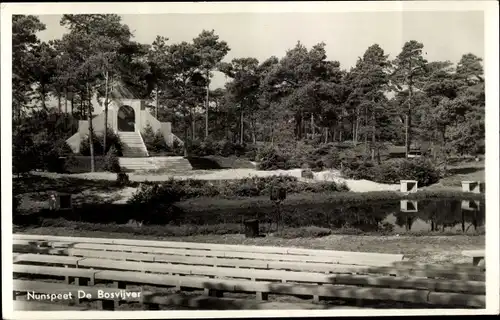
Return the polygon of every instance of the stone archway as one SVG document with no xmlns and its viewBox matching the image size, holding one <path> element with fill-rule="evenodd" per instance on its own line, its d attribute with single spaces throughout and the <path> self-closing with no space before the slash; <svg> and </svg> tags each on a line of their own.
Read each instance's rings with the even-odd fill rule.
<svg viewBox="0 0 500 320">
<path fill-rule="evenodd" d="M 118 117 L 117 121 L 118 131 L 133 132 L 135 131 L 135 112 L 133 108 L 127 105 L 124 105 L 119 108 L 117 117 Z"/>
</svg>

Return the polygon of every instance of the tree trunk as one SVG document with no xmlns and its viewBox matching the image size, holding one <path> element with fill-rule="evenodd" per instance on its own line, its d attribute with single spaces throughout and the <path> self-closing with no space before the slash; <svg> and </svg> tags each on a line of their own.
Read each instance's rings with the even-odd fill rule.
<svg viewBox="0 0 500 320">
<path fill-rule="evenodd" d="M 108 82 L 109 74 L 107 70 L 105 73 L 105 96 L 104 107 L 105 111 L 104 116 L 104 128 L 103 147 L 103 155 L 106 154 L 107 140 L 108 120 Z"/>
<path fill-rule="evenodd" d="M 192 139 L 194 142 L 196 134 L 196 129 L 195 116 L 193 111 L 193 107 L 191 107 L 190 110 L 190 114 L 192 130 Z"/>
<path fill-rule="evenodd" d="M 367 156 L 368 146 L 368 129 L 367 131 L 368 125 L 368 109 L 366 104 L 365 106 L 364 124 L 364 146 L 365 152 L 364 150 L 365 156 L 365 157 Z"/>
<path fill-rule="evenodd" d="M 58 109 L 60 115 L 62 112 L 62 104 L 61 99 L 61 95 L 58 91 L 57 96 L 58 94 Z"/>
<path fill-rule="evenodd" d="M 411 80 L 410 81 L 409 88 L 408 109 L 407 113 L 405 130 L 406 132 L 405 144 L 406 156 L 408 158 L 410 152 L 411 144 L 411 101 L 413 93 L 413 90 Z"/>
<path fill-rule="evenodd" d="M 251 124 L 251 129 L 252 141 L 255 146 L 256 143 L 256 130 L 255 119 L 252 119 Z"/>
<path fill-rule="evenodd" d="M 359 110 L 356 115 L 356 122 L 354 135 L 353 139 L 354 145 L 357 145 L 358 140 L 359 124 L 360 120 L 359 119 Z"/>
<path fill-rule="evenodd" d="M 74 97 L 72 93 L 71 100 L 71 114 L 74 115 Z"/>
<path fill-rule="evenodd" d="M 87 116 L 88 116 L 89 136 L 90 157 L 91 159 L 91 172 L 95 172 L 94 152 L 93 141 L 93 136 L 92 115 L 92 106 L 91 102 L 90 91 L 87 83 L 88 103 L 88 112 Z"/>
<path fill-rule="evenodd" d="M 85 111 L 83 94 L 81 94 L 80 97 L 80 109 L 81 117 L 83 120 L 86 116 L 86 112 Z"/>
<path fill-rule="evenodd" d="M 375 129 L 375 110 L 372 110 L 372 139 L 371 156 L 371 160 L 374 161 L 375 159 L 375 146 L 376 142 Z"/>
<path fill-rule="evenodd" d="M 243 110 L 241 107 L 240 116 L 240 144 L 243 144 L 244 138 L 244 119 Z"/>
<path fill-rule="evenodd" d="M 229 133 L 229 112 L 226 112 L 225 115 L 225 120 L 226 120 L 224 124 L 225 132 L 225 134 L 226 140 L 230 141 L 228 140 L 230 140 Z"/>
<path fill-rule="evenodd" d="M 325 143 L 328 143 L 328 139 L 329 131 L 328 127 L 325 127 Z M 335 133 L 334 134 L 335 136 Z"/>
<path fill-rule="evenodd" d="M 311 113 L 311 129 L 312 137 L 314 138 L 315 133 L 314 122 L 314 115 L 315 114 Z"/>
<path fill-rule="evenodd" d="M 45 111 L 46 108 L 46 104 L 45 97 L 46 99 L 45 88 L 43 84 L 41 86 L 41 94 L 42 106 Z"/>
<path fill-rule="evenodd" d="M 158 83 L 156 83 L 155 96 L 155 118 L 158 119 L 158 114 L 159 100 L 158 89 L 159 91 L 158 87 Z"/>
<path fill-rule="evenodd" d="M 67 93 L 67 89 L 65 89 L 65 113 L 67 116 L 68 112 L 68 104 Z"/>
<path fill-rule="evenodd" d="M 271 145 L 275 144 L 274 143 L 274 124 L 272 124 L 270 129 L 271 131 L 271 138 L 270 136 L 271 140 Z"/>
<path fill-rule="evenodd" d="M 206 76 L 207 76 L 206 95 L 206 105 L 205 124 L 205 139 L 209 138 L 208 137 L 209 131 L 209 86 L 210 82 L 209 77 L 209 71 L 207 70 Z"/>
</svg>

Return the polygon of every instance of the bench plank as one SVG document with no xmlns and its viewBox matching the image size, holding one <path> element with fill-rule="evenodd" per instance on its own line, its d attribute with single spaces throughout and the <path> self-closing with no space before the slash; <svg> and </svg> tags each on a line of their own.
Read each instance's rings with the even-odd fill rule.
<svg viewBox="0 0 500 320">
<path fill-rule="evenodd" d="M 13 310 L 16 311 L 84 311 L 91 310 L 90 308 L 75 306 L 64 305 L 53 303 L 47 303 L 35 301 L 15 300 L 13 302 Z"/>
<path fill-rule="evenodd" d="M 103 279 L 128 282 L 133 283 L 146 283 L 158 285 L 187 287 L 188 288 L 208 289 L 235 292 L 253 292 L 268 293 L 290 295 L 304 295 L 335 298 L 346 298 L 350 299 L 395 301 L 416 303 L 445 305 L 450 304 L 454 305 L 459 304 L 469 307 L 484 307 L 480 299 L 466 299 L 471 295 L 467 295 L 456 293 L 452 294 L 455 298 L 447 301 L 444 299 L 429 300 L 430 291 L 426 290 L 401 289 L 383 288 L 362 288 L 354 286 L 348 286 L 324 284 L 325 285 L 297 284 L 277 284 L 272 282 L 239 280 L 217 279 L 202 277 L 188 276 L 176 276 L 152 274 L 147 274 L 139 272 L 129 272 L 103 271 L 95 275 L 97 279 Z M 443 297 L 449 293 L 443 294 Z"/>
<path fill-rule="evenodd" d="M 351 256 L 347 255 L 334 257 L 330 256 L 326 257 L 321 256 L 299 255 L 278 254 L 264 253 L 236 252 L 212 250 L 189 250 L 183 249 L 161 248 L 138 246 L 113 245 L 99 244 L 88 244 L 75 244 L 72 248 L 79 249 L 85 249 L 111 251 L 128 252 L 156 254 L 190 256 L 228 258 L 239 258 L 256 260 L 277 261 L 321 262 L 324 263 L 340 263 L 358 265 L 381 266 L 391 265 L 393 260 L 388 261 L 383 258 L 370 257 L 370 258 Z"/>
<path fill-rule="evenodd" d="M 206 296 L 186 296 L 178 294 L 165 295 L 153 294 L 144 296 L 143 303 L 173 306 L 179 306 L 193 308 L 199 310 L 205 310 L 209 309 L 220 310 L 258 310 L 269 310 L 273 309 L 282 310 L 307 309 L 359 309 L 358 307 L 342 306 L 336 306 L 322 305 L 310 303 L 296 303 L 273 302 L 250 300 L 246 299 L 218 298 Z"/>
<path fill-rule="evenodd" d="M 199 249 L 225 251 L 241 252 L 264 253 L 289 254 L 306 255 L 341 257 L 347 256 L 383 258 L 386 259 L 403 260 L 403 254 L 376 253 L 341 251 L 318 249 L 311 249 L 284 247 L 260 246 L 238 245 L 234 245 L 207 243 L 181 242 L 173 241 L 161 241 L 141 240 L 121 239 L 99 238 L 73 237 L 65 237 L 41 235 L 13 234 L 14 239 L 39 240 L 73 243 L 84 243 L 107 244 L 142 246 L 166 248 L 195 249 Z"/>
<path fill-rule="evenodd" d="M 20 292 L 32 292 L 49 294 L 53 293 L 58 294 L 67 294 L 71 293 L 75 298 L 78 294 L 78 290 L 82 290 L 91 295 L 92 300 L 115 300 L 112 298 L 108 298 L 105 296 L 101 298 L 97 297 L 99 291 L 115 295 L 120 294 L 124 290 L 116 288 L 99 287 L 70 285 L 62 283 L 59 283 L 36 281 L 13 279 L 13 291 Z M 123 296 L 123 301 L 138 302 L 142 301 L 140 295 L 136 297 L 132 296 Z M 137 290 L 126 290 L 129 292 L 142 292 Z"/>
<path fill-rule="evenodd" d="M 445 280 L 438 280 L 423 278 L 415 278 L 384 276 L 350 275 L 284 271 L 274 270 L 248 270 L 232 268 L 172 265 L 156 263 L 124 262 L 114 265 L 112 260 L 87 258 L 78 262 L 79 268 L 46 267 L 27 265 L 14 265 L 14 273 L 23 273 L 93 278 L 102 269 L 90 270 L 84 268 L 103 268 L 108 270 L 112 269 L 124 271 L 134 271 L 164 273 L 200 276 L 213 276 L 221 278 L 237 278 L 253 280 L 272 280 L 284 282 L 303 282 L 327 284 L 336 284 L 366 286 L 412 289 L 423 289 L 435 291 L 481 294 L 485 293 L 485 282 Z"/>
</svg>

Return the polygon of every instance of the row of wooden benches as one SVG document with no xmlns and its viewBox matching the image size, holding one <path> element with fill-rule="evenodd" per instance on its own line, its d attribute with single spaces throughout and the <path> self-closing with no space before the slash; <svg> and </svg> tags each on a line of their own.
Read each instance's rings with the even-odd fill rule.
<svg viewBox="0 0 500 320">
<path fill-rule="evenodd" d="M 255 294 L 258 300 L 266 300 L 270 294 L 309 296 L 316 302 L 323 298 L 355 299 L 360 301 L 381 300 L 405 302 L 429 305 L 444 305 L 474 307 L 484 307 L 485 297 L 484 268 L 470 265 L 462 266 L 430 266 L 401 261 L 402 255 L 395 257 L 390 255 L 382 256 L 386 261 L 385 266 L 370 265 L 377 254 L 354 253 L 314 250 L 267 247 L 268 253 L 246 254 L 260 247 L 199 244 L 193 246 L 189 243 L 174 242 L 175 247 L 166 247 L 171 243 L 155 242 L 136 242 L 134 246 L 127 240 L 121 240 L 116 244 L 115 239 L 104 239 L 105 244 L 97 243 L 102 239 L 62 239 L 49 236 L 43 237 L 25 239 L 15 238 L 15 248 L 27 247 L 38 254 L 16 254 L 14 270 L 15 276 L 48 276 L 65 278 L 66 282 L 48 286 L 45 282 L 16 280 L 14 290 L 19 293 L 26 293 L 28 289 L 51 290 L 76 290 L 83 285 L 97 286 L 112 282 L 119 288 L 124 288 L 126 284 L 147 285 L 185 289 L 203 290 L 210 295 L 222 296 L 222 292 L 242 292 Z M 172 299 L 145 293 L 142 303 L 151 306 L 166 303 L 172 303 Z M 113 309 L 113 301 L 103 301 L 105 309 Z M 362 265 L 352 256 L 358 256 L 369 265 Z M 176 299 L 186 304 L 194 304 L 188 299 Z M 263 305 L 254 303 L 252 309 Z M 200 298 L 195 301 L 207 301 Z M 307 262 L 300 262 L 305 257 Z"/>
<path fill-rule="evenodd" d="M 74 277 L 76 286 L 69 284 L 56 284 L 43 282 L 14 280 L 14 290 L 18 292 L 77 292 L 82 284 L 91 286 L 91 290 L 98 290 L 96 283 L 115 282 L 119 289 L 125 289 L 127 284 L 150 285 L 164 287 L 175 287 L 178 291 L 186 288 L 204 290 L 209 294 L 216 294 L 221 297 L 223 292 L 236 292 L 255 293 L 257 300 L 267 300 L 269 294 L 311 296 L 316 303 L 322 298 L 337 298 L 367 300 L 386 300 L 424 304 L 465 306 L 470 307 L 483 307 L 485 303 L 485 282 L 469 281 L 465 282 L 448 280 L 418 279 L 409 279 L 393 277 L 367 277 L 352 275 L 341 275 L 329 276 L 310 274 L 296 282 L 258 281 L 220 276 L 216 279 L 209 276 L 191 275 L 187 276 L 152 273 L 128 271 L 100 270 L 81 268 L 74 268 L 21 265 L 14 265 L 14 275 L 46 275 L 70 279 Z M 285 279 L 290 277 L 283 272 L 281 276 L 275 273 L 262 278 Z M 223 274 L 224 269 L 202 271 L 197 272 L 205 274 Z M 144 299 L 139 301 L 147 303 Z"/>
<path fill-rule="evenodd" d="M 204 250 L 234 252 L 242 252 L 262 254 L 263 253 L 272 254 L 310 256 L 333 257 L 342 258 L 351 257 L 358 262 L 366 259 L 379 261 L 379 263 L 385 264 L 397 261 L 403 260 L 403 254 L 372 253 L 339 251 L 280 247 L 262 246 L 251 246 L 199 243 L 185 242 L 137 240 L 75 237 L 65 237 L 15 234 L 13 241 L 14 245 L 21 245 L 32 244 L 41 246 L 56 247 L 68 247 L 75 243 L 84 244 L 101 244 L 128 245 L 145 247 L 179 249 L 198 251 Z M 473 258 L 473 264 L 475 265 L 484 260 L 485 254 L 485 250 L 464 250 L 463 255 Z M 152 253 L 152 251 L 147 252 Z"/>
</svg>

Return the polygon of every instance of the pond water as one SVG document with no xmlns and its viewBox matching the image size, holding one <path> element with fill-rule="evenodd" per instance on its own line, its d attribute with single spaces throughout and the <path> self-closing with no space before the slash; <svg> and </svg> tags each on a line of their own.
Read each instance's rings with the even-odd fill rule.
<svg viewBox="0 0 500 320">
<path fill-rule="evenodd" d="M 284 225 L 289 227 L 314 226 L 329 228 L 353 227 L 365 231 L 377 231 L 390 229 L 396 232 L 413 232 L 417 233 L 433 231 L 438 232 L 457 231 L 467 233 L 473 233 L 484 226 L 485 216 L 485 209 L 484 202 L 476 200 L 435 199 L 429 200 L 364 201 L 360 203 L 349 204 L 345 203 L 334 204 L 330 203 L 287 206 L 283 205 L 281 209 L 281 214 Z M 190 213 L 176 219 L 176 223 L 210 224 L 225 223 L 240 223 L 244 220 L 257 218 L 262 222 L 268 222 L 275 221 L 277 214 L 277 210 L 270 215 L 269 208 L 233 208 L 224 212 L 209 212 L 194 215 Z"/>
</svg>

